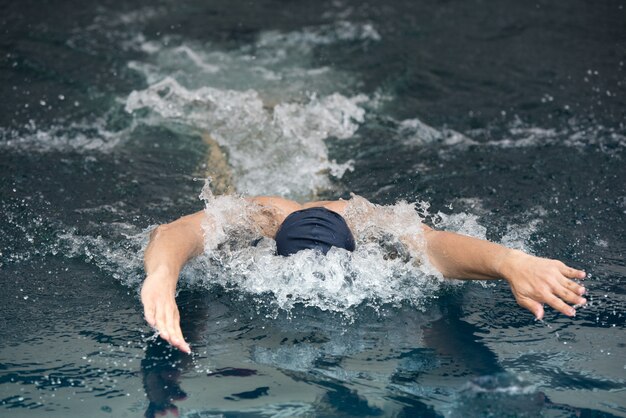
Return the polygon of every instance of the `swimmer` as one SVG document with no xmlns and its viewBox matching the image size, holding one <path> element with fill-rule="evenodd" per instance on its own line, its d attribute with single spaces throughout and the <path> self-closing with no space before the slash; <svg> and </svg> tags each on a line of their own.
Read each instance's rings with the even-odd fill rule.
<svg viewBox="0 0 626 418">
<path fill-rule="evenodd" d="M 567 266 L 560 261 L 537 257 L 484 240 L 449 232 L 436 230 L 421 224 L 422 236 L 417 238 L 408 234 L 398 237 L 407 247 L 412 256 L 419 258 L 419 254 L 426 254 L 429 262 L 446 278 L 477 280 L 503 279 L 507 281 L 518 304 L 527 309 L 538 319 L 544 318 L 544 303 L 568 316 L 574 316 L 576 312 L 573 306 L 586 304 L 585 288 L 572 279 L 584 279 L 585 272 Z M 366 202 L 368 210 L 359 212 L 360 217 L 373 217 L 378 212 L 385 211 L 386 207 L 370 203 L 361 197 L 353 196 L 351 200 L 318 201 L 302 204 L 278 197 L 252 197 L 246 199 L 251 226 L 264 236 L 275 239 L 277 256 L 289 256 L 301 250 L 310 249 L 326 253 L 332 246 L 352 251 L 359 245 L 352 233 L 364 219 L 344 219 L 353 201 Z M 175 299 L 176 288 L 180 272 L 187 261 L 205 251 L 205 238 L 212 226 L 204 210 L 156 228 L 152 233 L 144 257 L 146 277 L 140 292 L 146 321 L 157 330 L 162 338 L 180 350 L 190 353 L 191 349 L 181 333 L 179 312 Z"/>
</svg>

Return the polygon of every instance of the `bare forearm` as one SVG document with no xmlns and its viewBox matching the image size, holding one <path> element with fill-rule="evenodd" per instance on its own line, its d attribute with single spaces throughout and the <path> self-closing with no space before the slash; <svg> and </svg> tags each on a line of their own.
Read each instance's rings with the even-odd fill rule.
<svg viewBox="0 0 626 418">
<path fill-rule="evenodd" d="M 444 231 L 435 231 L 425 226 L 424 230 L 427 254 L 431 263 L 446 277 L 464 279 L 488 279 L 503 278 L 507 280 L 518 304 L 532 312 L 539 319 L 543 318 L 544 312 L 543 304 L 548 304 L 555 309 L 569 316 L 575 315 L 575 308 L 569 305 L 581 305 L 587 302 L 582 296 L 586 291 L 584 287 L 574 282 L 573 279 L 582 279 L 586 276 L 584 271 L 574 269 L 557 260 L 536 257 L 517 250 L 513 250 L 494 243 Z"/>
<path fill-rule="evenodd" d="M 504 261 L 516 251 L 491 242 L 445 231 L 438 231 L 425 227 L 424 230 L 426 241 L 427 254 L 430 261 L 445 277 L 461 279 L 491 279 L 504 278 L 505 274 Z"/>
</svg>

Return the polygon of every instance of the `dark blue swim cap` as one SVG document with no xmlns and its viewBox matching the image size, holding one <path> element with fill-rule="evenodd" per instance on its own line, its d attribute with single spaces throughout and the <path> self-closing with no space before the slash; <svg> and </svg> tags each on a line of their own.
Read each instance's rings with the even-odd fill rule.
<svg viewBox="0 0 626 418">
<path fill-rule="evenodd" d="M 313 207 L 291 213 L 282 223 L 276 235 L 277 254 L 287 256 L 305 249 L 312 249 L 320 251 L 325 255 L 333 245 L 353 252 L 355 248 L 354 238 L 346 222 L 342 216 L 335 212 L 322 207 Z"/>
</svg>

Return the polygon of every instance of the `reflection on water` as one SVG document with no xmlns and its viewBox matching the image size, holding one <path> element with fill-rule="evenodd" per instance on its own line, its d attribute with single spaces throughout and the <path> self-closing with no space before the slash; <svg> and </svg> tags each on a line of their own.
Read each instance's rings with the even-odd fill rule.
<svg viewBox="0 0 626 418">
<path fill-rule="evenodd" d="M 307 416 L 413 416 L 481 416 L 485 413 L 531 416 L 551 413 L 583 414 L 588 410 L 555 403 L 536 385 L 502 368 L 495 355 L 481 340 L 473 337 L 479 328 L 462 320 L 458 300 L 454 295 L 432 307 L 428 315 L 409 309 L 395 310 L 383 316 L 362 310 L 360 319 L 349 327 L 334 324 L 329 317 L 312 312 L 302 311 L 290 318 L 280 317 L 270 321 L 254 321 L 242 328 L 233 309 L 224 316 L 212 316 L 207 309 L 207 297 L 191 291 L 180 295 L 184 307 L 183 316 L 196 323 L 185 332 L 196 352 L 191 356 L 176 351 L 156 340 L 149 343 L 142 365 L 144 385 L 149 401 L 146 415 L 178 411 L 178 403 L 199 416 L 236 413 L 238 401 L 251 401 L 250 413 L 256 416 L 274 415 L 280 411 Z M 226 361 L 204 373 L 212 397 L 201 397 L 202 404 L 187 398 L 185 384 L 192 385 L 189 376 L 202 367 L 204 356 L 220 355 Z M 302 386 L 300 395 L 313 391 L 314 395 L 300 406 L 282 400 L 285 377 L 292 381 L 291 385 Z M 219 318 L 213 329 L 202 327 L 208 316 Z M 257 410 L 252 400 L 268 399 Z M 232 342 L 225 345 L 218 343 L 228 334 Z M 224 301 L 235 309 L 237 301 Z"/>
<path fill-rule="evenodd" d="M 0 71 L 4 101 L 0 104 L 0 210 L 0 275 L 3 285 L 0 318 L 0 415 L 15 416 L 289 416 L 624 416 L 624 266 L 626 193 L 624 189 L 623 65 L 614 47 L 624 28 L 610 2 L 591 8 L 583 2 L 532 7 L 514 1 L 488 8 L 474 2 L 441 4 L 396 2 L 377 5 L 350 1 L 309 4 L 192 2 L 174 6 L 133 1 L 76 10 L 23 2 L 6 5 Z M 353 265 L 339 255 L 330 262 L 308 260 L 312 271 L 349 263 L 350 281 L 299 282 L 297 273 L 273 277 L 292 268 L 269 263 L 258 275 L 240 274 L 262 246 L 222 264 L 200 259 L 184 272 L 179 296 L 184 332 L 195 353 L 190 357 L 165 346 L 144 323 L 137 294 L 143 272 L 141 254 L 150 227 L 204 207 L 198 197 L 206 174 L 217 171 L 240 192 L 347 198 L 349 190 L 382 204 L 429 201 L 428 223 L 564 260 L 590 272 L 588 303 L 573 320 L 548 311 L 542 323 L 516 306 L 505 283 L 444 284 L 422 272 L 369 253 Z M 231 168 L 214 167 L 226 158 Z"/>
</svg>

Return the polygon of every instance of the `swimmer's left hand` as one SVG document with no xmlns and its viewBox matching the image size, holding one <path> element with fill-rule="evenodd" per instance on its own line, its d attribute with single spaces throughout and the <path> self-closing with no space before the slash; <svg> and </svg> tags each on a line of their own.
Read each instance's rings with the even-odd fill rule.
<svg viewBox="0 0 626 418">
<path fill-rule="evenodd" d="M 574 316 L 576 312 L 575 308 L 569 305 L 584 305 L 587 301 L 582 296 L 586 292 L 585 288 L 571 279 L 584 279 L 586 275 L 584 271 L 579 270 L 569 267 L 560 261 L 536 257 L 516 250 L 511 250 L 502 263 L 502 274 L 509 284 L 518 304 L 533 313 L 538 320 L 542 319 L 544 315 L 544 303 L 568 316 Z"/>
</svg>

